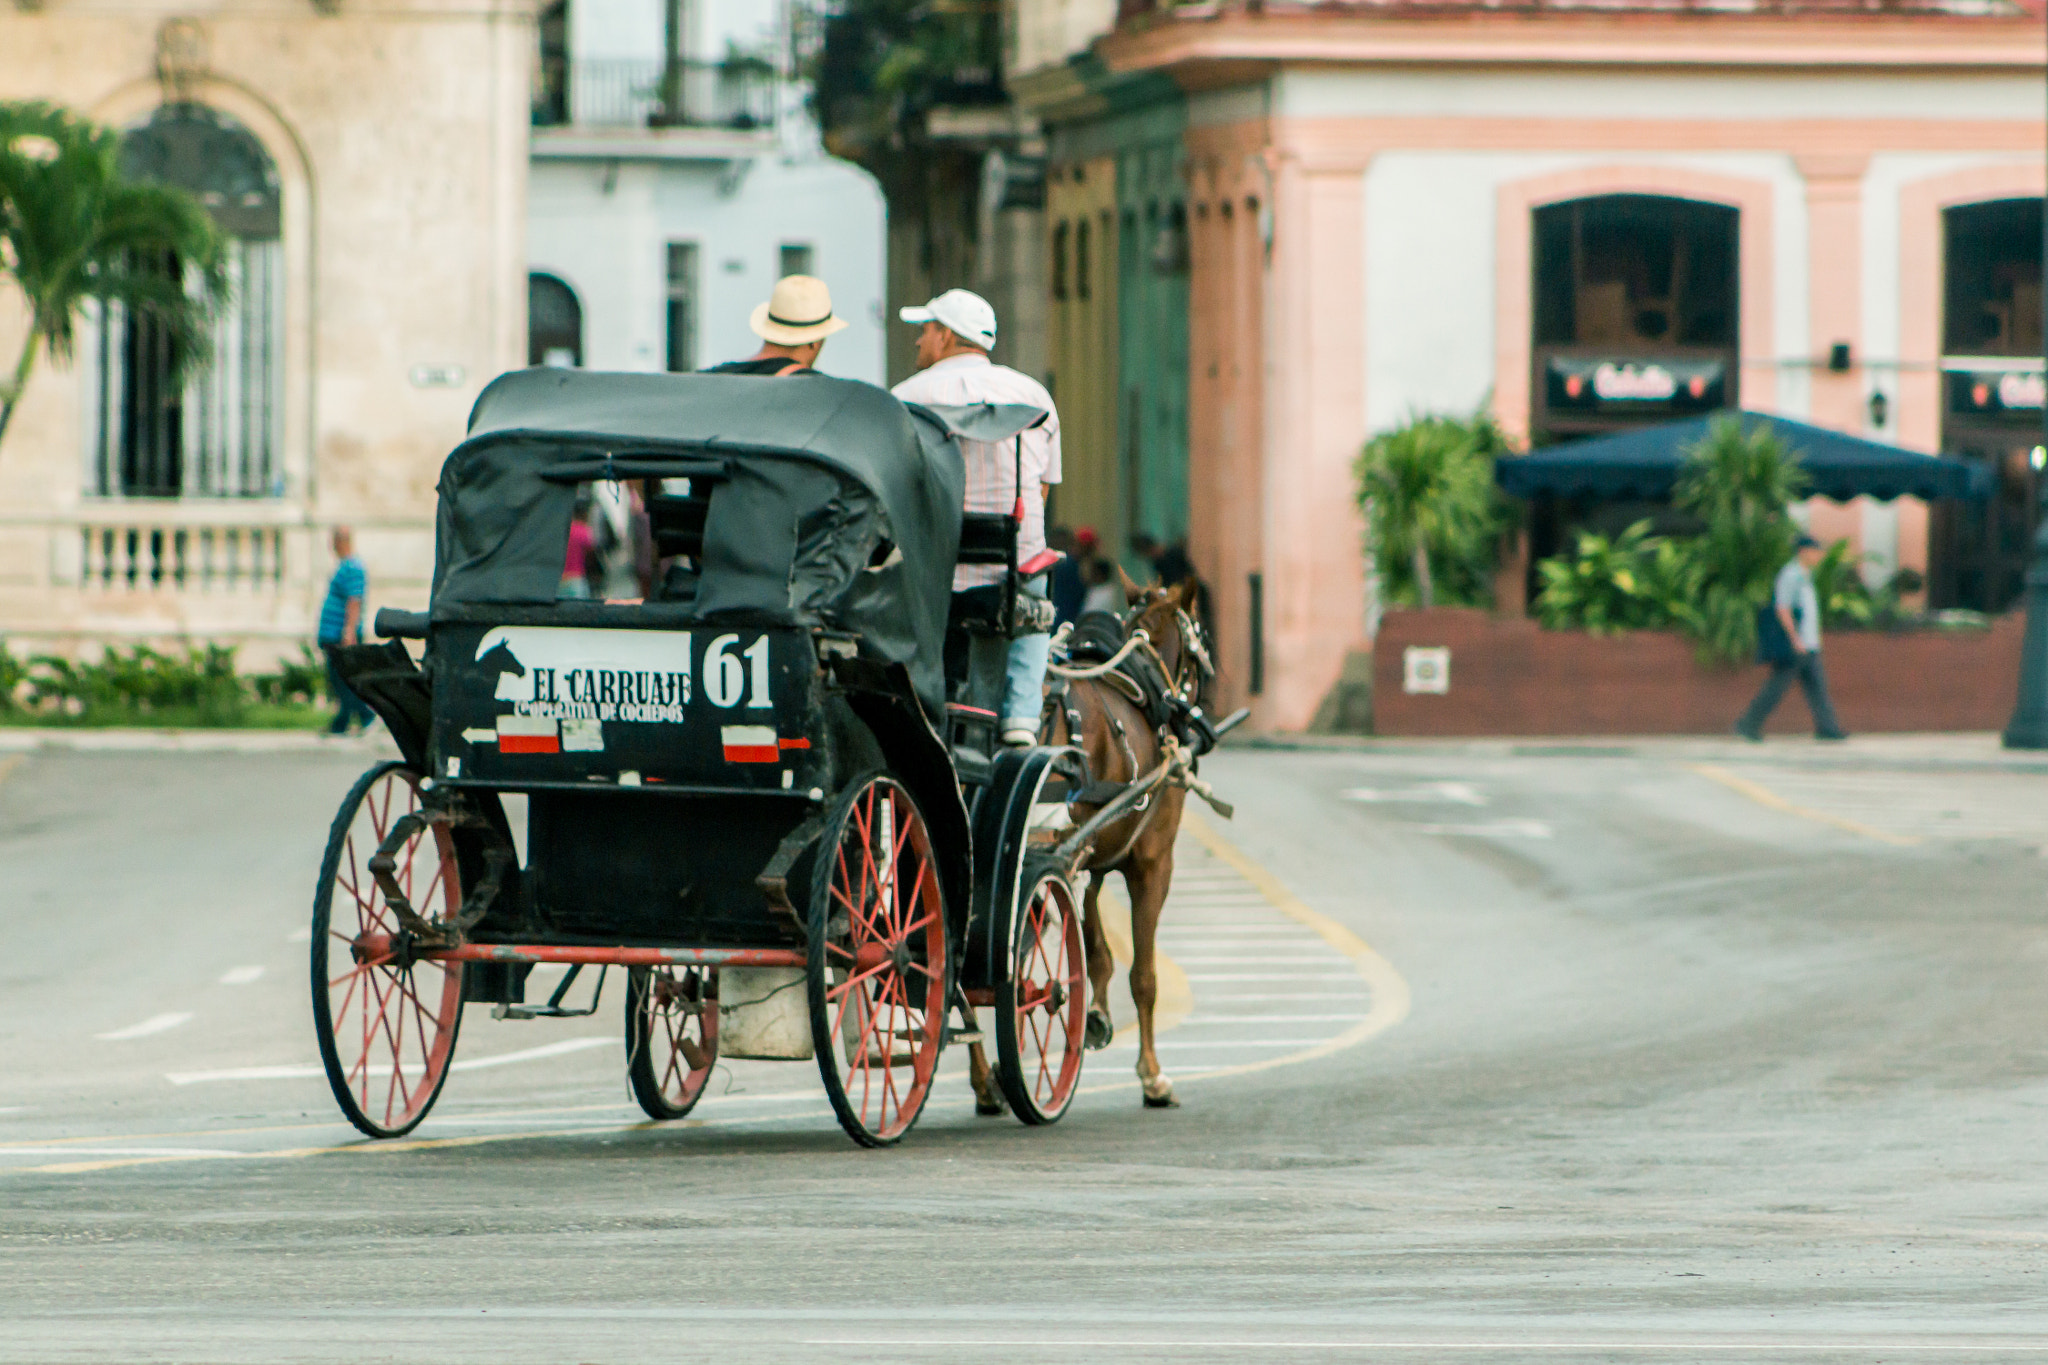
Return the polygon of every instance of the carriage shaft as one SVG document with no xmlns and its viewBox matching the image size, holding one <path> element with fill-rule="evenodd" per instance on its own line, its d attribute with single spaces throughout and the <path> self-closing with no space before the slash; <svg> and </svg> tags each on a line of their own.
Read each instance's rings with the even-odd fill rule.
<svg viewBox="0 0 2048 1365">
<path fill-rule="evenodd" d="M 759 949 L 683 948 L 470 944 L 450 947 L 414 947 L 412 957 L 424 960 L 479 962 L 514 962 L 636 966 L 784 967 L 805 968 L 807 957 L 802 949 Z M 356 941 L 356 950 L 363 960 L 377 960 L 393 952 L 392 937 L 368 935 Z"/>
</svg>

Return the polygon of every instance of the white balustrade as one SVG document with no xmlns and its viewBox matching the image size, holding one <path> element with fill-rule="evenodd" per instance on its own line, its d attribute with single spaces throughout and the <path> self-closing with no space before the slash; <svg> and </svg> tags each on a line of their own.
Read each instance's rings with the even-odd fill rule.
<svg viewBox="0 0 2048 1365">
<path fill-rule="evenodd" d="M 168 525 L 125 522 L 84 524 L 78 529 L 82 540 L 79 581 L 84 591 L 139 591 L 277 593 L 284 582 L 284 528 L 258 525 Z"/>
</svg>

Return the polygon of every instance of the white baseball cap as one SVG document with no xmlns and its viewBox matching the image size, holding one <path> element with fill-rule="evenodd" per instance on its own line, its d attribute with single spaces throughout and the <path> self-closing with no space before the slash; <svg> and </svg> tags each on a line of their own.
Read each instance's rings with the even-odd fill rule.
<svg viewBox="0 0 2048 1365">
<path fill-rule="evenodd" d="M 915 324 L 936 321 L 969 343 L 990 350 L 996 342 L 997 320 L 993 307 L 980 296 L 968 290 L 956 288 L 947 291 L 929 301 L 926 305 L 905 307 L 899 311 L 901 321 Z"/>
</svg>

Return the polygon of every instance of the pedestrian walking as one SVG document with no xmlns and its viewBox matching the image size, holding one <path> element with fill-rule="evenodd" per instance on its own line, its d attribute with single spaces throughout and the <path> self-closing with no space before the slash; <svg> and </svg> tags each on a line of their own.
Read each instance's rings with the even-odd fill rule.
<svg viewBox="0 0 2048 1365">
<path fill-rule="evenodd" d="M 965 511 L 1021 514 L 1016 555 L 1021 565 L 1040 558 L 1047 549 L 1044 512 L 1051 487 L 1062 480 L 1059 420 L 1050 394 L 1035 379 L 989 359 L 997 334 L 996 312 L 982 297 L 963 289 L 951 289 L 920 307 L 903 307 L 898 317 L 922 327 L 917 340 L 917 372 L 891 390 L 900 400 L 925 404 L 1024 403 L 1046 411 L 1045 421 L 1021 434 L 1021 450 L 1016 442 L 960 441 L 966 468 Z M 1023 747 L 1037 742 L 1050 635 L 1022 635 L 1009 643 L 1007 692 L 1000 724 L 1004 743 Z M 992 566 L 957 567 L 952 588 L 956 594 L 999 584 L 1003 571 Z M 1028 578 L 1022 591 L 1042 598 L 1048 594 L 1041 577 Z"/>
<path fill-rule="evenodd" d="M 1086 585 L 1083 601 L 1079 614 L 1084 615 L 1095 612 L 1107 612 L 1120 615 L 1128 603 L 1123 586 L 1116 577 L 1115 567 L 1107 559 L 1095 557 L 1088 560 L 1083 569 Z"/>
<path fill-rule="evenodd" d="M 367 582 L 365 568 L 353 552 L 351 528 L 339 525 L 332 530 L 331 545 L 337 561 L 320 614 L 317 639 L 327 657 L 327 674 L 330 693 L 339 708 L 327 730 L 330 735 L 344 735 L 352 728 L 365 729 L 376 716 L 344 682 L 333 661 L 332 647 L 360 644 L 362 638 Z"/>
<path fill-rule="evenodd" d="M 1811 570 L 1820 558 L 1821 546 L 1813 537 L 1801 533 L 1796 542 L 1794 556 L 1778 571 L 1771 604 L 1758 612 L 1759 661 L 1771 664 L 1771 673 L 1734 730 L 1751 742 L 1761 742 L 1765 723 L 1795 678 L 1804 691 L 1815 725 L 1818 740 L 1845 740 L 1828 692 L 1822 658 L 1819 605 Z"/>
<path fill-rule="evenodd" d="M 1066 527 L 1054 526 L 1048 533 L 1048 544 L 1067 555 L 1050 571 L 1048 589 L 1055 608 L 1055 627 L 1077 619 L 1082 612 L 1090 581 L 1088 574 L 1089 567 L 1098 562 L 1099 535 L 1091 526 L 1083 526 L 1068 532 Z"/>
<path fill-rule="evenodd" d="M 777 281 L 767 302 L 755 306 L 748 326 L 764 343 L 753 357 L 712 366 L 705 372 L 776 376 L 811 373 L 827 337 L 850 325 L 835 315 L 828 286 L 821 280 L 807 275 L 791 275 Z"/>
<path fill-rule="evenodd" d="M 570 523 L 562 576 L 557 594 L 559 599 L 588 600 L 593 596 L 590 577 L 596 556 L 596 538 L 591 526 L 589 499 L 580 497 Z"/>
</svg>

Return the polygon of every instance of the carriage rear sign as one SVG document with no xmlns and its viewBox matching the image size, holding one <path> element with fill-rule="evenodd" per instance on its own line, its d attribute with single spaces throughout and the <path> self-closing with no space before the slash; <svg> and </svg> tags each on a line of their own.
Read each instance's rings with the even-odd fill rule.
<svg viewBox="0 0 2048 1365">
<path fill-rule="evenodd" d="M 599 781 L 676 783 L 708 768 L 754 767 L 750 785 L 798 791 L 797 771 L 810 763 L 801 717 L 809 651 L 803 635 L 791 632 L 785 648 L 775 632 L 503 624 L 448 631 L 437 648 L 448 702 L 437 710 L 437 768 L 463 780 L 487 780 L 493 774 Z"/>
<path fill-rule="evenodd" d="M 508 752 L 520 747 L 505 742 L 515 733 L 536 731 L 539 727 L 504 724 L 508 721 L 562 722 L 564 731 L 562 748 L 569 749 L 570 722 L 683 723 L 692 692 L 691 632 L 597 630 L 555 627 L 500 626 L 487 631 L 476 648 L 475 661 L 499 667 L 494 699 L 513 703 L 512 715 L 499 718 L 500 743 Z"/>
</svg>

